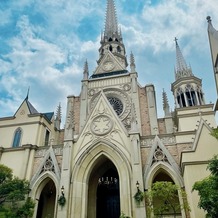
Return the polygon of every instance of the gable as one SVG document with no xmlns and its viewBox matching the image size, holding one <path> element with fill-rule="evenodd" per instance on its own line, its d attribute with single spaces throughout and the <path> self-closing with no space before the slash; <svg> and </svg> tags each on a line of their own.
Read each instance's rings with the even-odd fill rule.
<svg viewBox="0 0 218 218">
<path fill-rule="evenodd" d="M 210 134 L 213 131 L 203 119 L 201 119 L 198 129 L 196 133 L 196 136 L 194 141 L 193 146 L 191 151 L 184 151 L 182 154 L 181 162 L 183 163 L 190 162 L 206 162 L 210 159 L 216 154 L 218 154 L 218 140 Z"/>
<path fill-rule="evenodd" d="M 108 51 L 99 64 L 96 69 L 94 73 L 94 75 L 99 74 L 101 74 L 106 73 L 106 74 L 110 72 L 123 72 L 125 69 L 120 63 L 114 55 L 108 50 Z"/>
<path fill-rule="evenodd" d="M 53 149 L 51 145 L 50 147 L 45 154 L 41 163 L 38 168 L 36 172 L 33 176 L 30 183 L 31 183 L 31 185 L 35 183 L 44 173 L 48 171 L 49 172 L 53 173 L 55 177 L 56 177 L 59 182 L 60 178 L 60 175 L 61 177 L 60 171 L 56 157 Z"/>
<path fill-rule="evenodd" d="M 38 114 L 38 112 L 34 107 L 28 100 L 28 98 L 25 98 L 23 102 L 21 104 L 17 111 L 16 111 L 14 115 L 15 117 L 19 117 L 21 114 L 21 116 L 26 115 L 26 116 L 30 114 Z"/>
<path fill-rule="evenodd" d="M 75 146 L 74 145 L 75 153 L 76 153 L 87 148 L 97 141 L 104 140 L 105 142 L 107 141 L 121 147 L 128 146 L 128 135 L 127 131 L 114 110 L 108 101 L 107 98 L 103 92 L 101 92 L 99 96 L 97 101 L 93 107 L 91 112 L 81 133 L 79 136 Z"/>
<path fill-rule="evenodd" d="M 146 165 L 144 176 L 146 178 L 149 173 L 149 172 L 153 166 L 154 165 L 161 162 L 166 164 L 170 166 L 179 176 L 180 174 L 180 170 L 178 165 L 172 156 L 162 142 L 158 136 L 156 135 L 155 139 L 150 152 L 149 155 Z"/>
</svg>

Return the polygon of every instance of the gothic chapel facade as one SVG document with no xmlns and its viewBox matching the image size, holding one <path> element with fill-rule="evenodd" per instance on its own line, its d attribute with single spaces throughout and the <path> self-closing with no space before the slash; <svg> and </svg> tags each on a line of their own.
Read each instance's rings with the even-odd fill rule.
<svg viewBox="0 0 218 218">
<path fill-rule="evenodd" d="M 206 169 L 208 162 L 218 151 L 218 141 L 210 135 L 212 128 L 216 128 L 214 105 L 206 103 L 202 87 L 202 81 L 193 73 L 191 68 L 187 66 L 177 41 L 175 40 L 177 66 L 175 70 L 175 80 L 171 85 L 176 107 L 174 111 L 170 111 L 166 93 L 163 91 L 163 102 L 164 118 L 157 118 L 157 111 L 154 84 L 142 86 L 138 84 L 134 56 L 130 54 L 130 70 L 127 69 L 127 63 L 125 47 L 120 30 L 118 28 L 115 6 L 113 0 L 107 0 L 107 6 L 105 28 L 101 38 L 97 66 L 93 74 L 89 75 L 88 62 L 85 63 L 80 96 L 67 96 L 67 115 L 64 129 L 60 129 L 61 115 L 60 105 L 56 113 L 39 113 L 30 102 L 27 96 L 13 116 L 0 118 L 0 163 L 11 167 L 16 176 L 30 181 L 31 188 L 30 195 L 35 202 L 34 218 L 44 218 L 48 217 L 61 218 L 119 218 L 121 212 L 133 218 L 146 218 L 146 206 L 144 202 L 137 206 L 134 200 L 134 196 L 138 189 L 145 191 L 150 189 L 152 184 L 157 181 L 170 181 L 182 188 L 186 191 L 191 210 L 188 214 L 183 210 L 178 211 L 177 217 L 184 217 L 201 218 L 205 217 L 205 212 L 197 207 L 199 197 L 196 192 L 192 192 L 193 183 L 204 178 L 210 173 Z M 59 205 L 58 200 L 63 195 L 67 201 L 63 207 Z M 178 201 L 183 202 L 182 196 L 178 195 Z M 211 22 L 209 22 L 210 28 L 213 28 Z M 169 214 L 165 217 L 174 217 Z"/>
</svg>

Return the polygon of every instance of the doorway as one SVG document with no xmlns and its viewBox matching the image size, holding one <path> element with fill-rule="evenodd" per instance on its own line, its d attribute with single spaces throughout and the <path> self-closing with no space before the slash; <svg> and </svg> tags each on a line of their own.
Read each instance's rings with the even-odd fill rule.
<svg viewBox="0 0 218 218">
<path fill-rule="evenodd" d="M 119 183 L 117 171 L 113 169 L 111 169 L 106 172 L 99 178 L 97 192 L 97 218 L 111 218 L 111 217 L 115 218 L 119 218 L 120 216 L 120 206 L 119 187 Z"/>
<path fill-rule="evenodd" d="M 42 190 L 42 191 L 40 195 L 37 212 L 37 214 L 36 218 L 52 218 L 54 217 L 55 205 L 56 194 L 56 190 L 54 182 L 50 179 L 46 184 Z"/>
<path fill-rule="evenodd" d="M 102 156 L 97 162 L 93 168 L 90 177 L 89 181 L 88 202 L 88 218 L 120 218 L 120 200 L 119 177 L 118 172 L 114 164 L 109 159 L 104 156 Z"/>
</svg>

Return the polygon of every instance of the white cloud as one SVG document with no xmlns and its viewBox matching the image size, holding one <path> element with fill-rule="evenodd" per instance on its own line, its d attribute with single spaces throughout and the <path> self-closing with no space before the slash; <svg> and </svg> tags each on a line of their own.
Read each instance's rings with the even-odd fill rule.
<svg viewBox="0 0 218 218">
<path fill-rule="evenodd" d="M 12 19 L 17 19 L 16 34 L 11 38 L 6 39 L 11 50 L 0 59 L 1 70 L 0 85 L 9 96 L 13 96 L 15 104 L 12 104 L 13 100 L 0 100 L 1 113 L 8 113 L 6 107 L 13 115 L 16 106 L 18 106 L 26 95 L 27 88 L 30 86 L 30 99 L 39 111 L 43 112 L 55 109 L 59 102 L 62 102 L 63 108 L 65 108 L 66 102 L 66 96 L 71 94 L 79 95 L 84 63 L 88 59 L 90 75 L 95 68 L 98 57 L 98 49 L 100 46 L 100 38 L 99 34 L 104 24 L 105 5 L 106 1 L 92 0 L 74 1 L 76 0 L 50 0 L 40 1 L 21 0 L 14 2 L 8 10 L 0 11 L 5 17 L 0 23 L 7 25 L 7 19 L 11 18 L 12 11 L 18 8 L 20 15 Z M 144 85 L 149 82 L 155 83 L 159 102 L 159 108 L 162 108 L 160 95 L 162 88 L 169 90 L 168 95 L 173 98 L 170 92 L 170 83 L 173 82 L 173 67 L 175 63 L 174 55 L 175 51 L 173 40 L 175 36 L 179 38 L 179 44 L 182 44 L 181 48 L 185 57 L 195 56 L 199 59 L 190 64 L 198 69 L 203 68 L 200 64 L 210 61 L 207 35 L 206 30 L 207 23 L 206 16 L 211 15 L 213 22 L 218 28 L 217 4 L 217 0 L 209 0 L 205 1 L 197 0 L 162 0 L 153 5 L 151 0 L 147 0 L 143 9 L 136 13 L 129 15 L 126 10 L 122 10 L 123 5 L 118 1 L 115 2 L 121 7 L 117 8 L 118 12 L 123 14 L 118 14 L 118 20 L 121 24 L 127 55 L 132 50 L 135 56 L 136 66 L 139 76 L 140 83 Z M 83 25 L 92 20 L 93 23 L 84 28 L 89 28 L 90 33 L 90 38 L 84 40 L 79 28 Z M 125 1 L 130 4 L 130 8 L 135 6 L 134 1 Z M 24 8 L 31 9 L 31 13 Z M 201 59 L 204 55 L 207 59 Z M 197 61 L 199 62 L 197 66 L 195 65 Z M 161 83 L 157 82 L 161 79 Z"/>
</svg>

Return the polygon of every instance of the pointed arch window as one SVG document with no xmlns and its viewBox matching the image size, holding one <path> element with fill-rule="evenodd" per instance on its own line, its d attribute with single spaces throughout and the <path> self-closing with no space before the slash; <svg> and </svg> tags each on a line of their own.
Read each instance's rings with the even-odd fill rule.
<svg viewBox="0 0 218 218">
<path fill-rule="evenodd" d="M 45 135 L 45 141 L 44 146 L 48 146 L 49 144 L 50 132 L 47 128 L 46 130 Z"/>
<path fill-rule="evenodd" d="M 112 44 L 111 46 L 110 44 L 109 49 L 112 53 L 113 49 Z"/>
<path fill-rule="evenodd" d="M 19 147 L 20 145 L 21 140 L 22 130 L 21 128 L 17 128 L 15 131 L 14 136 L 12 147 Z"/>
<path fill-rule="evenodd" d="M 120 46 L 117 46 L 117 52 L 120 53 L 121 53 L 121 49 Z"/>
<path fill-rule="evenodd" d="M 186 106 L 196 106 L 198 104 L 197 101 L 197 97 L 195 92 L 192 86 L 188 84 L 186 87 L 186 92 L 185 90 L 188 105 Z"/>
<path fill-rule="evenodd" d="M 203 105 L 204 103 L 203 95 L 202 91 L 200 87 L 197 87 L 197 93 L 200 105 Z"/>
<path fill-rule="evenodd" d="M 186 107 L 185 99 L 184 94 L 181 89 L 178 89 L 177 94 L 177 101 L 180 108 L 185 107 Z"/>
</svg>

